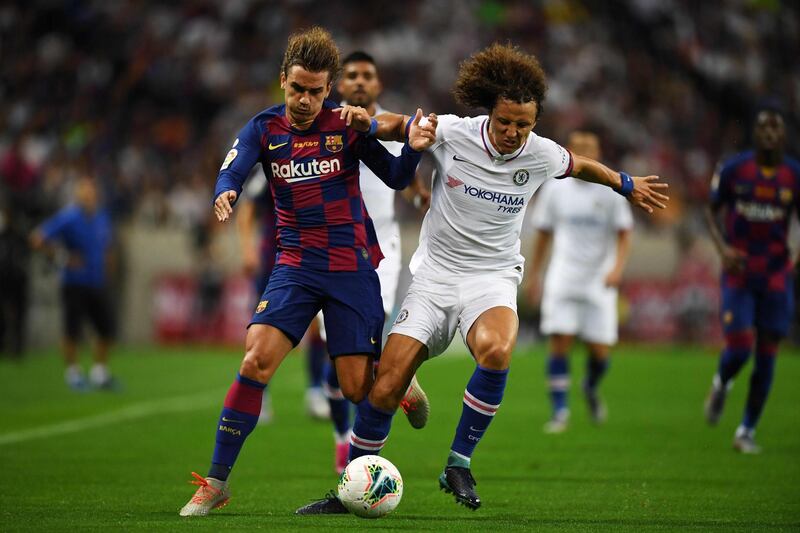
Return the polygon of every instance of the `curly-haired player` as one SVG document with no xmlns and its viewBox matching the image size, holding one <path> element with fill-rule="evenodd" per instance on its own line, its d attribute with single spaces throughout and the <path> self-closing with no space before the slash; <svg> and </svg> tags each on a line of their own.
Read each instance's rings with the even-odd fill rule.
<svg viewBox="0 0 800 533">
<path fill-rule="evenodd" d="M 531 133 L 542 110 L 546 89 L 545 76 L 536 58 L 510 45 L 495 44 L 481 51 L 462 64 L 454 92 L 459 103 L 488 110 L 488 115 L 463 118 L 452 115 L 439 116 L 435 142 L 428 150 L 436 161 L 431 206 L 424 220 L 417 249 L 409 265 L 414 278 L 387 341 L 374 385 L 367 398 L 360 402 L 352 436 L 350 458 L 379 452 L 387 439 L 392 417 L 415 371 L 426 359 L 443 353 L 459 329 L 477 365 L 464 391 L 462 413 L 439 484 L 443 490 L 454 493 L 456 501 L 474 510 L 481 505 L 469 464 L 476 446 L 484 436 L 501 403 L 518 328 L 516 309 L 517 288 L 522 278 L 524 260 L 520 253 L 519 235 L 525 210 L 534 193 L 544 181 L 571 176 L 609 186 L 647 211 L 664 207 L 666 183 L 655 183 L 657 176 L 635 177 L 612 170 L 591 159 L 574 155 L 554 142 Z M 298 511 L 324 513 L 347 512 L 338 500 L 328 497 Z M 383 130 L 394 131 L 402 126 L 402 116 L 379 115 L 378 136 Z"/>
</svg>

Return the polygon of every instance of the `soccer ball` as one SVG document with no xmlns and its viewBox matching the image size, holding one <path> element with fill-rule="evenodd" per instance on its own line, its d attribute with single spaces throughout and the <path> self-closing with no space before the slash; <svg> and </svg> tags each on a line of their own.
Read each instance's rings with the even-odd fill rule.
<svg viewBox="0 0 800 533">
<path fill-rule="evenodd" d="M 358 458 L 349 463 L 341 475 L 338 484 L 338 498 L 349 511 L 357 516 L 364 518 L 378 518 L 386 515 L 394 510 L 400 502 L 403 492 L 403 480 L 397 468 L 389 461 L 381 456 L 373 455 L 367 455 Z"/>
</svg>

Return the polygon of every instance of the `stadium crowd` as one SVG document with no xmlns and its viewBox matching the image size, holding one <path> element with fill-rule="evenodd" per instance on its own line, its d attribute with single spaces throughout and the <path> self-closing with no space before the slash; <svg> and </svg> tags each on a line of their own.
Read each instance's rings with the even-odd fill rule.
<svg viewBox="0 0 800 533">
<path fill-rule="evenodd" d="M 601 135 L 606 161 L 633 174 L 648 170 L 669 178 L 673 203 L 668 213 L 644 225 L 684 228 L 676 234 L 693 234 L 703 226 L 699 208 L 707 197 L 708 181 L 718 157 L 745 147 L 754 110 L 766 99 L 779 102 L 787 115 L 787 153 L 800 154 L 796 120 L 800 113 L 800 36 L 797 6 L 775 0 L 725 0 L 724 5 L 683 0 L 629 0 L 610 4 L 572 0 L 541 1 L 439 0 L 365 4 L 352 0 L 321 3 L 308 1 L 262 2 L 239 0 L 172 3 L 126 0 L 66 1 L 4 2 L 0 10 L 0 267 L 3 273 L 25 270 L 25 236 L 33 226 L 69 199 L 73 182 L 85 171 L 98 178 L 117 221 L 201 229 L 211 222 L 211 185 L 236 128 L 259 110 L 280 99 L 277 77 L 282 48 L 290 31 L 317 23 L 328 27 L 345 53 L 357 48 L 368 50 L 379 63 L 385 88 L 381 103 L 388 109 L 408 112 L 421 105 L 425 111 L 460 112 L 449 91 L 459 63 L 475 50 L 494 41 L 510 41 L 540 56 L 551 86 L 538 132 L 561 142 L 576 127 L 589 127 Z"/>
</svg>

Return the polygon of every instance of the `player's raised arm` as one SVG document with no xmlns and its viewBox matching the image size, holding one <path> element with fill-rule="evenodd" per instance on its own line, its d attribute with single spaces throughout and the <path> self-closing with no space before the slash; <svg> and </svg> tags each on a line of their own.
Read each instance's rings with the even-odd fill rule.
<svg viewBox="0 0 800 533">
<path fill-rule="evenodd" d="M 214 198 L 214 211 L 218 221 L 223 222 L 227 221 L 233 212 L 233 206 L 240 195 L 245 182 L 252 168 L 259 159 L 262 147 L 254 118 L 239 133 L 227 155 L 220 169 L 215 187 Z"/>
<path fill-rule="evenodd" d="M 409 142 L 413 149 L 420 151 L 434 143 L 426 144 L 426 140 L 430 139 L 435 140 L 438 119 L 436 114 L 432 113 L 423 118 L 422 112 L 419 108 L 414 118 L 403 114 L 387 113 L 382 113 L 373 118 L 369 114 L 366 109 L 358 106 L 344 105 L 339 110 L 347 125 L 383 141 Z"/>
<path fill-rule="evenodd" d="M 653 207 L 664 209 L 669 197 L 661 192 L 668 188 L 668 183 L 659 182 L 660 177 L 653 175 L 642 177 L 629 175 L 623 172 L 615 172 L 601 163 L 592 159 L 575 155 L 572 176 L 582 180 L 597 183 L 608 186 L 624 196 L 632 203 L 640 207 L 649 213 L 653 212 Z"/>
</svg>

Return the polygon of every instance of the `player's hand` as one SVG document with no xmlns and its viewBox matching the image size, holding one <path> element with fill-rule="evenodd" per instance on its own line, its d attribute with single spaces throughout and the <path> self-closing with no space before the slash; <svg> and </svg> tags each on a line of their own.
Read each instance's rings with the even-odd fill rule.
<svg viewBox="0 0 800 533">
<path fill-rule="evenodd" d="M 632 179 L 634 183 L 634 189 L 628 197 L 629 201 L 643 209 L 649 213 L 653 213 L 653 208 L 665 209 L 669 197 L 662 192 L 668 188 L 668 184 L 663 182 L 659 182 L 660 177 L 652 175 L 651 176 L 641 177 L 634 176 Z"/>
<path fill-rule="evenodd" d="M 622 277 L 622 272 L 616 269 L 612 269 L 607 275 L 605 279 L 605 283 L 606 287 L 613 288 L 617 288 L 621 285 Z"/>
<path fill-rule="evenodd" d="M 427 116 L 425 122 L 422 121 L 423 117 L 422 109 L 418 108 L 409 129 L 408 142 L 409 146 L 416 151 L 422 151 L 428 148 L 434 144 L 436 140 L 436 128 L 438 124 L 438 118 L 436 114 L 432 113 Z"/>
<path fill-rule="evenodd" d="M 370 128 L 372 118 L 364 107 L 357 106 L 345 105 L 340 108 L 333 109 L 336 111 L 340 111 L 340 118 L 344 120 L 347 125 L 360 132 L 368 132 Z"/>
<path fill-rule="evenodd" d="M 725 246 L 720 252 L 723 269 L 729 273 L 738 274 L 745 270 L 746 262 L 746 254 L 739 250 L 730 246 Z"/>
<path fill-rule="evenodd" d="M 431 197 L 431 192 L 424 187 L 420 187 L 415 195 L 413 199 L 413 206 L 421 212 L 425 212 L 430 207 Z"/>
<path fill-rule="evenodd" d="M 229 190 L 221 193 L 216 199 L 214 205 L 214 212 L 219 222 L 224 222 L 228 220 L 233 212 L 232 204 L 236 201 L 237 195 L 236 191 Z"/>
</svg>

